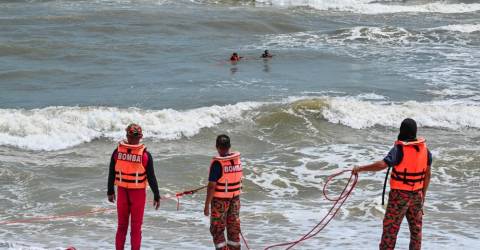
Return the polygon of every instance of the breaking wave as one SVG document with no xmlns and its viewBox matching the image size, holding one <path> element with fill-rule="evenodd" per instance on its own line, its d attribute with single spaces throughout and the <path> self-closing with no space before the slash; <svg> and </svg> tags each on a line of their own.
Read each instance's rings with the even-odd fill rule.
<svg viewBox="0 0 480 250">
<path fill-rule="evenodd" d="M 480 4 L 476 3 L 452 3 L 444 1 L 425 2 L 415 3 L 399 1 L 384 1 L 362 0 L 257 0 L 256 3 L 269 4 L 276 6 L 294 7 L 297 6 L 306 6 L 320 10 L 343 11 L 366 14 L 400 13 L 404 12 L 421 13 L 461 13 L 474 12 L 480 10 Z"/>
<path fill-rule="evenodd" d="M 386 26 L 382 27 L 366 26 L 360 26 L 329 31 L 313 31 L 265 35 L 261 46 L 248 46 L 251 47 L 265 47 L 281 49 L 284 48 L 296 48 L 323 49 L 335 45 L 341 46 L 350 45 L 364 46 L 373 45 L 397 46 L 399 47 L 415 45 L 441 46 L 462 45 L 469 44 L 476 41 L 476 37 L 468 36 L 469 33 L 480 31 L 480 25 L 463 24 L 465 25 L 450 25 L 433 28 L 416 30 L 411 30 L 406 28 Z"/>
<path fill-rule="evenodd" d="M 135 108 L 123 109 L 111 107 L 51 107 L 30 110 L 18 109 L 0 109 L 0 145 L 6 145 L 35 150 L 59 150 L 77 145 L 103 137 L 120 140 L 124 134 L 123 129 L 130 123 L 134 122 L 142 125 L 145 137 L 170 140 L 194 136 L 203 128 L 212 127 L 222 122 L 240 118 L 243 112 L 259 106 L 259 103 L 246 102 L 233 105 L 205 107 L 183 111 L 179 111 L 171 109 L 155 110 L 143 110 Z"/>
<path fill-rule="evenodd" d="M 33 150 L 58 150 L 68 148 L 100 138 L 108 138 L 114 140 L 120 140 L 124 135 L 123 129 L 128 123 L 137 122 L 143 126 L 145 137 L 152 139 L 169 140 L 176 140 L 197 135 L 202 129 L 214 127 L 224 122 L 253 120 L 257 122 L 268 121 L 272 126 L 278 122 L 289 124 L 289 118 L 280 114 L 285 113 L 297 116 L 303 116 L 307 119 L 323 119 L 331 123 L 339 124 L 356 129 L 363 129 L 375 126 L 397 127 L 405 117 L 410 117 L 416 120 L 420 126 L 456 130 L 466 128 L 480 129 L 480 106 L 477 102 L 456 100 L 421 102 L 414 101 L 400 102 L 390 102 L 377 95 L 363 95 L 353 97 L 309 97 L 291 98 L 278 102 L 243 102 L 232 105 L 203 107 L 184 111 L 179 111 L 171 109 L 155 110 L 143 110 L 135 108 L 124 109 L 109 107 L 49 107 L 41 109 L 26 110 L 22 109 L 0 109 L 0 144 Z M 262 115 L 268 113 L 271 119 L 267 119 Z"/>
<path fill-rule="evenodd" d="M 480 30 L 480 24 L 455 24 L 451 25 L 448 25 L 435 28 L 432 29 L 435 30 L 443 30 L 459 32 L 466 33 L 470 33 L 479 32 Z"/>
<path fill-rule="evenodd" d="M 410 101 L 397 103 L 395 102 L 381 102 L 363 101 L 356 98 L 348 97 L 340 97 L 336 98 L 329 98 L 329 108 L 322 110 L 323 117 L 330 122 L 337 123 L 357 129 L 361 129 L 376 126 L 398 127 L 402 120 L 407 117 L 415 119 L 420 126 L 425 127 L 445 128 L 454 130 L 464 128 L 480 128 L 480 105 L 477 103 L 451 100 L 424 102 Z"/>
</svg>

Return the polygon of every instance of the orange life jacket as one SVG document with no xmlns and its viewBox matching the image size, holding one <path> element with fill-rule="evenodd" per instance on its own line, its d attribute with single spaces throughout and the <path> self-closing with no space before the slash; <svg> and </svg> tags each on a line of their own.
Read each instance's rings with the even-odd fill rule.
<svg viewBox="0 0 480 250">
<path fill-rule="evenodd" d="M 144 144 L 134 145 L 127 144 L 124 142 L 120 142 L 118 146 L 117 153 L 115 168 L 115 185 L 126 188 L 131 189 L 137 189 L 146 188 L 147 181 L 145 168 L 142 163 L 143 155 L 145 148 Z"/>
<path fill-rule="evenodd" d="M 424 137 L 420 138 L 416 141 L 410 142 L 396 141 L 394 145 L 400 145 L 403 149 L 403 159 L 399 164 L 393 167 L 391 176 L 390 185 L 391 189 L 394 189 L 410 191 L 415 191 L 424 188 L 424 180 L 428 165 L 428 152 Z"/>
<path fill-rule="evenodd" d="M 242 179 L 243 175 L 241 162 L 240 159 L 240 153 L 234 151 L 231 155 L 223 157 L 217 156 L 212 158 L 211 165 L 212 165 L 214 161 L 218 161 L 221 165 L 222 171 L 222 177 L 217 181 L 215 190 L 214 197 L 219 198 L 232 198 L 237 196 L 241 194 L 242 184 Z"/>
</svg>

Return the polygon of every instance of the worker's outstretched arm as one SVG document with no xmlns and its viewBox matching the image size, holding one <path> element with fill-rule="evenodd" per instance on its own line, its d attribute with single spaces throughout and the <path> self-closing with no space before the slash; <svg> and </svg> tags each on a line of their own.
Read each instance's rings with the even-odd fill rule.
<svg viewBox="0 0 480 250">
<path fill-rule="evenodd" d="M 352 169 L 352 173 L 355 174 L 366 171 L 380 171 L 388 167 L 388 165 L 384 162 L 386 161 L 381 160 L 368 165 L 358 166 L 357 166 Z"/>
</svg>

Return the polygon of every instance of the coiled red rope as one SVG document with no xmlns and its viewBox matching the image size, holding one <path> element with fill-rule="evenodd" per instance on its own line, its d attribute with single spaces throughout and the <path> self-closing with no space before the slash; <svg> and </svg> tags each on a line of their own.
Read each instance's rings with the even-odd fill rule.
<svg viewBox="0 0 480 250">
<path fill-rule="evenodd" d="M 334 201 L 333 205 L 325 216 L 307 233 L 297 240 L 268 246 L 263 250 L 267 250 L 276 247 L 289 246 L 285 249 L 290 249 L 298 244 L 315 236 L 323 230 L 335 216 L 337 214 L 341 207 L 348 198 L 355 187 L 358 180 L 358 174 L 351 174 L 349 179 L 347 183 L 338 197 L 334 198 L 330 198 L 327 194 L 326 189 L 330 181 L 336 177 L 344 173 L 349 172 L 353 172 L 350 170 L 345 170 L 329 176 L 323 188 L 323 194 L 326 199 L 330 201 Z"/>
<path fill-rule="evenodd" d="M 320 222 L 315 225 L 310 231 L 297 240 L 268 246 L 263 250 L 267 250 L 276 247 L 288 246 L 287 250 L 292 248 L 298 244 L 315 236 L 323 230 L 336 215 L 342 206 L 348 198 L 358 182 L 358 174 L 351 174 L 347 183 L 338 197 L 332 198 L 327 195 L 326 188 L 331 180 L 340 175 L 347 172 L 352 172 L 352 170 L 345 170 L 329 176 L 323 188 L 323 194 L 326 199 L 330 201 L 334 201 L 334 204 Z M 30 223 L 62 218 L 73 217 L 81 217 L 93 214 L 106 212 L 116 210 L 112 208 L 95 208 L 88 211 L 69 213 L 62 214 L 54 216 L 38 217 L 29 219 L 5 221 L 0 222 L 0 225 L 23 223 Z M 192 195 L 208 186 L 203 186 L 196 189 L 176 193 L 175 196 L 167 196 L 161 197 L 161 200 L 172 199 L 177 199 L 177 211 L 180 207 L 180 198 L 186 195 Z M 247 249 L 251 249 L 250 248 L 242 232 L 239 232 Z"/>
</svg>

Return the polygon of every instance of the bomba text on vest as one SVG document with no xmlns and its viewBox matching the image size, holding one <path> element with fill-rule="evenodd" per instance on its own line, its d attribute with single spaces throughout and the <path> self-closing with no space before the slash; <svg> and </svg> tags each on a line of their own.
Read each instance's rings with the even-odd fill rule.
<svg viewBox="0 0 480 250">
<path fill-rule="evenodd" d="M 240 165 L 234 165 L 232 166 L 225 166 L 224 169 L 224 173 L 228 173 L 241 172 L 242 170 L 242 166 Z"/>
<path fill-rule="evenodd" d="M 140 163 L 141 161 L 141 157 L 140 155 L 130 154 L 123 153 L 119 152 L 117 156 L 117 159 L 120 160 L 134 162 Z"/>
</svg>

